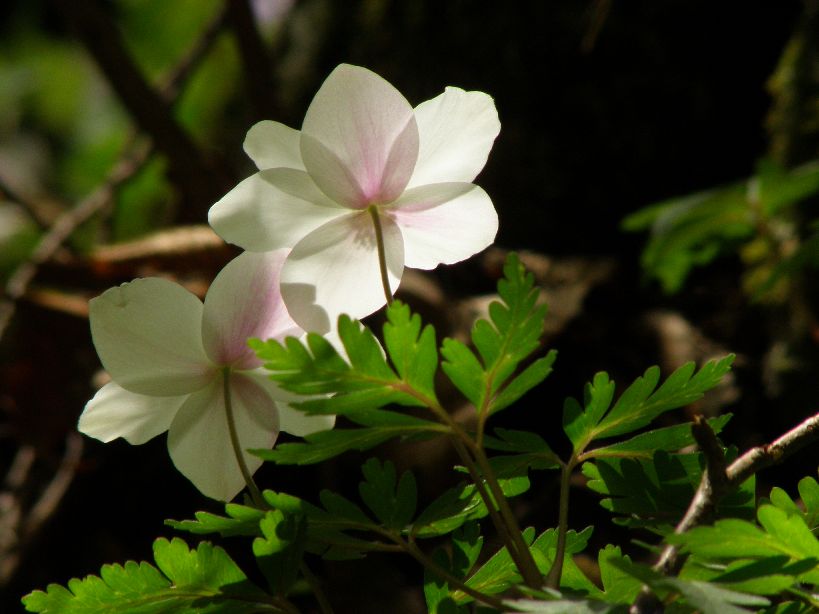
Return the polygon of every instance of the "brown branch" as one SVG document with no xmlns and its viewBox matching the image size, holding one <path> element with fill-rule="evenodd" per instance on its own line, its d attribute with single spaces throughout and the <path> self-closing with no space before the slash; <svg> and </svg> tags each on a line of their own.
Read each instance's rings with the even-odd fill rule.
<svg viewBox="0 0 819 614">
<path fill-rule="evenodd" d="M 150 157 L 153 148 L 149 144 L 136 142 L 137 138 L 134 133 L 129 139 L 122 155 L 101 185 L 72 208 L 61 215 L 49 229 L 48 233 L 42 237 L 29 258 L 18 267 L 8 279 L 5 289 L 5 296 L 0 302 L 0 340 L 6 330 L 16 308 L 16 302 L 24 296 L 39 267 L 50 259 L 80 225 L 109 203 L 119 187 L 141 169 Z M 160 92 L 169 105 L 176 99 L 188 78 L 213 45 L 225 21 L 225 12 L 219 12 L 180 61 L 162 81 Z"/>
<path fill-rule="evenodd" d="M 144 143 L 118 162 L 109 174 L 104 183 L 71 209 L 60 215 L 47 234 L 43 236 L 28 259 L 19 266 L 10 277 L 5 286 L 5 297 L 0 303 L 0 338 L 6 329 L 14 312 L 16 302 L 24 296 L 40 265 L 50 259 L 54 254 L 79 226 L 102 208 L 109 202 L 118 187 L 137 172 L 149 157 L 150 148 Z"/>
<path fill-rule="evenodd" d="M 736 489 L 746 480 L 759 471 L 781 462 L 786 458 L 809 444 L 819 440 L 819 412 L 769 444 L 753 447 L 726 467 L 723 451 L 715 435 L 703 417 L 697 416 L 692 426 L 692 432 L 706 459 L 706 467 L 699 486 L 685 514 L 675 528 L 675 534 L 682 534 L 696 526 L 711 519 L 717 504 L 722 498 Z M 667 545 L 654 566 L 655 570 L 666 575 L 677 574 L 681 563 L 677 545 Z M 655 611 L 658 603 L 655 595 L 644 588 L 631 609 L 632 614 L 642 614 Z"/>
<path fill-rule="evenodd" d="M 152 139 L 158 151 L 167 156 L 169 163 L 169 172 L 193 209 L 205 207 L 216 201 L 233 183 L 232 179 L 226 176 L 224 170 L 211 164 L 188 135 L 174 119 L 170 106 L 148 83 L 125 47 L 116 26 L 94 0 L 53 0 L 93 57 L 123 104 L 137 123 Z"/>
</svg>

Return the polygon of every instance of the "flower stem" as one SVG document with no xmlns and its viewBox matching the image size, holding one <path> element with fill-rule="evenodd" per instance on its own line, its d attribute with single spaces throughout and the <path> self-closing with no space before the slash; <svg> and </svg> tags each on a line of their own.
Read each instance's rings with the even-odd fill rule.
<svg viewBox="0 0 819 614">
<path fill-rule="evenodd" d="M 236 428 L 230 391 L 230 368 L 226 366 L 223 370 L 223 389 L 227 422 L 231 443 L 239 468 L 254 503 L 259 509 L 267 509 L 270 507 L 266 503 L 248 468 L 243 456 Z"/>
<path fill-rule="evenodd" d="M 570 479 L 574 466 L 573 462 L 574 456 L 570 462 L 561 466 L 561 479 L 560 483 L 558 531 L 555 559 L 546 577 L 546 586 L 554 589 L 558 589 L 560 584 L 565 554 L 568 525 L 568 519 L 570 488 Z"/>
<path fill-rule="evenodd" d="M 392 304 L 393 300 L 392 293 L 389 282 L 383 233 L 379 214 L 376 205 L 371 205 L 368 209 L 373 221 L 377 248 L 382 286 L 385 294 L 387 305 Z"/>
</svg>

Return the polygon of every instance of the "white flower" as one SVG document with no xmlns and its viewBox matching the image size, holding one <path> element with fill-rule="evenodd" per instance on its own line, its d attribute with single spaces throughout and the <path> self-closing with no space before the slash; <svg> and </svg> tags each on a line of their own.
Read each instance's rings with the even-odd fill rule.
<svg viewBox="0 0 819 614">
<path fill-rule="evenodd" d="M 390 290 L 395 292 L 405 267 L 427 269 L 460 261 L 488 247 L 495 238 L 499 220 L 488 194 L 471 182 L 484 166 L 500 126 L 493 100 L 485 93 L 449 87 L 440 95 L 413 108 L 393 86 L 371 71 L 357 66 L 339 65 L 325 81 L 309 107 L 300 132 L 277 122 L 263 121 L 249 130 L 243 147 L 261 171 L 243 181 L 210 209 L 209 224 L 226 240 L 253 252 L 292 247 L 282 271 L 282 294 L 290 314 L 305 330 L 327 331 L 341 312 L 359 318 L 374 312 L 386 302 L 380 274 L 372 213 L 377 213 L 382 225 Z"/>
<path fill-rule="evenodd" d="M 227 377 L 236 430 L 247 467 L 252 474 L 263 462 L 245 451 L 249 448 L 272 448 L 280 429 L 299 436 L 333 427 L 333 416 L 308 416 L 285 403 L 294 398 L 271 382 L 257 357 L 247 345 L 247 338 L 280 338 L 304 333 L 289 316 L 279 294 L 279 275 L 287 249 L 261 254 L 245 253 L 234 259 L 215 277 L 203 304 L 197 297 L 175 283 L 159 278 L 142 278 L 109 290 L 90 302 L 90 318 L 93 341 L 102 362 L 113 381 L 104 386 L 86 406 L 77 426 L 81 432 L 105 442 L 121 437 L 133 444 L 141 444 L 167 430 L 169 454 L 177 468 L 206 496 L 227 501 L 240 492 L 245 484 L 230 440 L 223 385 Z"/>
</svg>

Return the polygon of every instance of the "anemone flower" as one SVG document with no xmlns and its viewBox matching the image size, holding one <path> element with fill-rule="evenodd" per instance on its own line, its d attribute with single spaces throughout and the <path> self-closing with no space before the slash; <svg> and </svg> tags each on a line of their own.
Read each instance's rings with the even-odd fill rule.
<svg viewBox="0 0 819 614">
<path fill-rule="evenodd" d="M 301 132 L 270 120 L 253 125 L 243 146 L 260 171 L 241 182 L 210 209 L 209 224 L 226 240 L 252 252 L 292 247 L 282 269 L 282 295 L 292 317 L 306 330 L 327 331 L 341 312 L 360 318 L 380 308 L 398 287 L 404 267 L 428 269 L 461 261 L 492 244 L 499 222 L 489 195 L 471 182 L 484 166 L 500 127 L 493 99 L 485 93 L 448 87 L 442 94 L 413 108 L 389 82 L 365 68 L 341 64 L 328 76 L 308 108 Z"/>
<path fill-rule="evenodd" d="M 269 380 L 261 362 L 247 345 L 248 337 L 280 339 L 304 334 L 289 316 L 279 294 L 279 275 L 287 250 L 264 253 L 244 253 L 230 262 L 214 279 L 203 303 L 194 295 L 173 282 L 158 278 L 139 279 L 108 290 L 90 302 L 90 321 L 93 340 L 102 363 L 112 378 L 87 404 L 78 424 L 79 431 L 106 443 L 120 436 L 132 444 L 141 444 L 168 430 L 168 449 L 175 466 L 206 496 L 227 502 L 240 492 L 262 461 L 246 452 L 248 448 L 271 448 L 281 430 L 300 436 L 333 427 L 333 417 L 309 416 L 287 405 L 294 398 Z"/>
</svg>

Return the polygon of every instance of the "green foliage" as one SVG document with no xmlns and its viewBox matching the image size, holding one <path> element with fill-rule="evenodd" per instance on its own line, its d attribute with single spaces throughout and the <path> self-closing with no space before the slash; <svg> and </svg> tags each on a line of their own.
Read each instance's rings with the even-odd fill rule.
<svg viewBox="0 0 819 614">
<path fill-rule="evenodd" d="M 819 163 L 813 162 L 787 171 L 765 160 L 759 164 L 756 176 L 726 186 L 658 203 L 638 211 L 624 219 L 623 226 L 628 231 L 650 231 L 651 236 L 642 254 L 642 264 L 647 273 L 660 281 L 664 289 L 670 293 L 679 291 L 693 268 L 708 264 L 719 255 L 758 238 L 768 242 L 776 238 L 769 236 L 758 236 L 778 220 L 787 216 L 796 204 L 819 191 Z"/>
<path fill-rule="evenodd" d="M 165 524 L 178 530 L 200 535 L 217 533 L 224 537 L 242 535 L 255 536 L 260 534 L 259 522 L 264 516 L 264 512 L 253 507 L 230 503 L 226 505 L 226 518 L 209 512 L 195 512 L 195 520 L 174 521 L 166 519 Z"/>
<path fill-rule="evenodd" d="M 685 612 L 700 612 L 704 614 L 746 614 L 750 611 L 740 606 L 744 605 L 762 607 L 769 605 L 770 601 L 763 597 L 729 589 L 714 583 L 665 576 L 644 565 L 639 565 L 623 560 L 611 560 L 612 564 L 623 572 L 640 581 L 651 589 L 660 599 L 669 600 L 672 596 L 683 603 L 677 603 L 678 608 L 686 605 L 690 608 L 678 610 Z"/>
<path fill-rule="evenodd" d="M 598 373 L 586 387 L 584 405 L 572 398 L 565 400 L 563 416 L 563 428 L 573 445 L 576 454 L 583 452 L 590 443 L 598 439 L 627 434 L 645 426 L 664 412 L 687 405 L 701 398 L 704 393 L 717 385 L 729 370 L 735 356 L 730 355 L 720 360 L 707 362 L 697 373 L 693 363 L 688 363 L 677 369 L 657 388 L 661 373 L 658 367 L 651 367 L 625 390 L 611 408 L 615 386 L 606 373 Z"/>
<path fill-rule="evenodd" d="M 772 582 L 780 582 L 783 576 L 790 576 L 790 584 L 798 582 L 819 585 L 819 541 L 806 524 L 801 514 L 794 514 L 773 505 L 762 505 L 757 512 L 758 525 L 753 522 L 731 518 L 718 520 L 713 526 L 698 526 L 683 534 L 667 536 L 667 540 L 682 547 L 693 555 L 692 564 L 703 566 L 718 563 L 742 561 L 744 566 L 727 569 L 717 577 L 722 581 L 741 581 L 746 583 L 753 579 L 768 578 L 765 586 L 754 586 L 758 592 L 768 592 Z"/>
<path fill-rule="evenodd" d="M 49 585 L 46 592 L 36 590 L 22 599 L 28 612 L 58 612 L 62 614 L 102 614 L 106 613 L 139 614 L 168 614 L 192 611 L 213 613 L 231 613 L 277 611 L 269 595 L 248 581 L 245 575 L 222 549 L 203 542 L 193 551 L 180 539 L 176 538 L 171 541 L 159 539 L 154 542 L 154 555 L 156 567 L 146 562 L 138 563 L 130 561 L 123 565 L 103 565 L 100 576 L 69 580 L 67 588 L 54 584 Z"/>
<path fill-rule="evenodd" d="M 448 377 L 480 413 L 490 415 L 507 407 L 548 376 L 556 357 L 556 352 L 552 351 L 547 356 L 537 359 L 513 379 L 509 380 L 521 363 L 538 349 L 547 306 L 537 304 L 538 292 L 534 287 L 534 277 L 525 271 L 516 254 L 510 254 L 504 266 L 504 278 L 497 283 L 501 301 L 492 302 L 489 307 L 490 321 L 479 319 L 470 333 L 477 355 L 462 342 L 445 338 L 440 351 L 444 358 L 441 367 Z"/>
<path fill-rule="evenodd" d="M 252 550 L 272 592 L 279 595 L 286 595 L 296 580 L 305 544 L 307 523 L 305 517 L 285 514 L 279 509 L 267 512 L 259 524 L 263 537 L 257 537 L 252 544 Z"/>
<path fill-rule="evenodd" d="M 774 487 L 770 494 L 770 502 L 790 515 L 799 515 L 812 532 L 816 532 L 819 527 L 819 483 L 813 478 L 808 476 L 801 479 L 798 485 L 798 490 L 804 509 L 804 510 L 797 505 L 784 490 L 778 487 Z"/>
<path fill-rule="evenodd" d="M 607 458 L 585 463 L 582 467 L 583 474 L 588 478 L 588 487 L 605 496 L 600 505 L 618 516 L 614 521 L 632 527 L 645 527 L 664 534 L 670 531 L 686 510 L 699 484 L 706 459 L 700 454 L 670 454 L 664 451 L 657 451 L 650 459 L 640 458 Z M 719 504 L 719 512 L 724 515 L 747 518 L 752 517 L 754 508 L 754 481 L 752 477 L 735 492 L 725 497 Z"/>
<path fill-rule="evenodd" d="M 382 524 L 389 529 L 403 529 L 415 515 L 417 500 L 417 488 L 414 476 L 411 472 L 405 471 L 397 482 L 395 467 L 389 460 L 382 464 L 377 459 L 371 458 L 361 467 L 366 481 L 359 484 L 359 492 L 362 499 Z"/>
<path fill-rule="evenodd" d="M 362 428 L 330 430 L 307 436 L 304 442 L 283 444 L 272 450 L 253 450 L 261 458 L 281 464 L 308 464 L 322 461 L 350 450 L 366 450 L 393 438 L 433 436 L 450 433 L 450 426 L 395 411 L 388 406 L 425 407 L 440 419 L 445 410 L 441 408 L 435 395 L 434 382 L 438 361 L 435 332 L 431 325 L 423 326 L 419 316 L 411 314 L 407 306 L 395 300 L 386 310 L 387 321 L 383 330 L 386 353 L 371 331 L 345 316 L 340 316 L 338 330 L 346 359 L 322 336 L 309 334 L 305 343 L 289 337 L 285 342 L 252 340 L 251 345 L 271 372 L 271 378 L 288 391 L 311 397 L 297 405 L 308 413 L 340 415 Z M 546 307 L 537 303 L 538 294 L 531 274 L 526 274 L 516 255 L 511 254 L 505 266 L 505 278 L 497 284 L 502 302 L 493 302 L 489 310 L 491 321 L 479 320 L 471 333 L 478 355 L 464 345 L 451 339 L 445 340 L 441 352 L 445 359 L 441 367 L 467 397 L 487 416 L 513 403 L 548 375 L 556 356 L 554 352 L 531 363 L 516 376 L 512 377 L 519 365 L 538 348 Z M 541 462 L 529 453 L 527 459 L 517 458 L 514 462 Z"/>
</svg>

